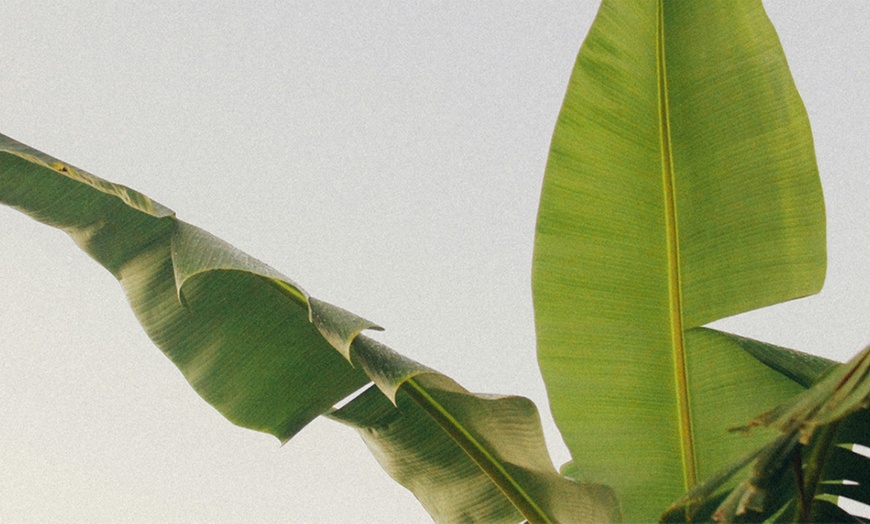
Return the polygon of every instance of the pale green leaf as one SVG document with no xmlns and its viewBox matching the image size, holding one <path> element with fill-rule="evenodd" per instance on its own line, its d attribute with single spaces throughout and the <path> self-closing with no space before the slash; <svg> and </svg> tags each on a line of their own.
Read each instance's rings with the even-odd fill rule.
<svg viewBox="0 0 870 524">
<path fill-rule="evenodd" d="M 704 477 L 729 464 L 764 439 L 755 435 L 744 441 L 724 429 L 741 424 L 741 418 L 782 401 L 800 390 L 799 386 L 748 355 L 737 341 L 695 329 L 713 320 L 819 291 L 825 271 L 824 209 L 807 117 L 790 75 L 776 35 L 759 2 L 635 2 L 605 1 L 580 51 L 555 131 L 543 188 L 537 226 L 533 279 L 539 358 L 555 419 L 583 476 L 615 486 L 629 520 L 655 520 L 662 508 Z"/>
<path fill-rule="evenodd" d="M 870 346 L 843 365 L 838 366 L 811 388 L 752 420 L 751 426 L 775 427 L 784 433 L 792 433 L 797 434 L 801 443 L 807 444 L 817 427 L 833 423 L 858 410 L 870 406 Z"/>
</svg>

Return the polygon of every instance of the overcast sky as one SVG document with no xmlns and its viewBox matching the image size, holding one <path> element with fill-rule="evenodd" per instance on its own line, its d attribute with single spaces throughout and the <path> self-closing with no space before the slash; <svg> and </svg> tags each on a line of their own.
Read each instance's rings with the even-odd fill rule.
<svg viewBox="0 0 870 524">
<path fill-rule="evenodd" d="M 452 3 L 222 2 L 220 7 L 193 2 L 56 2 L 6 1 L 0 23 L 0 132 L 107 179 L 133 187 L 176 211 L 179 217 L 208 230 L 282 271 L 316 296 L 357 313 L 387 328 L 378 338 L 399 351 L 453 377 L 472 391 L 526 395 L 541 409 L 556 464 L 569 459 L 547 414 L 545 392 L 535 362 L 530 273 L 535 214 L 551 133 L 577 51 L 597 9 L 597 2 L 456 2 Z M 141 331 L 116 281 L 61 233 L 0 206 L 0 521 L 159 522 L 429 522 L 412 495 L 388 479 L 352 430 L 320 419 L 282 448 L 273 437 L 234 427 L 203 401 Z M 812 122 L 828 211 L 829 271 L 822 294 L 720 322 L 719 328 L 844 361 L 870 342 L 870 182 L 868 176 L 870 53 L 870 2 L 766 1 Z"/>
</svg>

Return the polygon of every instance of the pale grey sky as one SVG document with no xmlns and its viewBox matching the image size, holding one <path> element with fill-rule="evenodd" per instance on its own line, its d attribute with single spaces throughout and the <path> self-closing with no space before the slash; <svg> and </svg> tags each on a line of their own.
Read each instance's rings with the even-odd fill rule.
<svg viewBox="0 0 870 524">
<path fill-rule="evenodd" d="M 597 9 L 597 2 L 456 2 L 452 3 L 222 2 L 219 7 L 191 2 L 57 2 L 7 1 L 0 22 L 0 96 L 1 132 L 109 180 L 129 185 L 175 210 L 181 218 L 206 229 L 279 269 L 316 295 L 388 328 L 379 338 L 401 352 L 447 374 L 473 391 L 520 394 L 532 398 L 541 409 L 556 464 L 568 459 L 549 417 L 534 354 L 534 331 L 529 281 L 535 214 L 550 136 L 576 53 Z M 235 427 L 202 401 L 141 331 L 114 279 L 61 233 L 0 206 L 0 330 L 3 334 L 0 392 L 0 521 L 141 522 L 429 522 L 412 495 L 385 475 L 353 431 L 328 421 L 316 421 L 283 448 L 271 437 Z M 868 2 L 777 1 L 764 2 L 781 38 L 813 126 L 829 221 L 829 273 L 822 294 L 718 323 L 733 332 L 843 360 L 870 342 L 870 223 L 867 137 L 870 133 Z"/>
</svg>

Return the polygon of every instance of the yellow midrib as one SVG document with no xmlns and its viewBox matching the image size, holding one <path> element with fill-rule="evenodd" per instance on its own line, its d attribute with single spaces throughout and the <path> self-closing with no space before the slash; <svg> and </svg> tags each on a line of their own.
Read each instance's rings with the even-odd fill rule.
<svg viewBox="0 0 870 524">
<path fill-rule="evenodd" d="M 533 523 L 552 523 L 551 519 L 547 514 L 529 494 L 504 467 L 499 459 L 492 455 L 487 447 L 476 438 L 442 405 L 423 388 L 417 380 L 410 378 L 403 385 L 404 391 L 450 436 L 481 469 L 502 492 L 528 522 Z"/>
<path fill-rule="evenodd" d="M 678 415 L 678 422 L 683 471 L 684 488 L 687 490 L 697 483 L 697 470 L 690 410 L 686 358 L 682 320 L 682 306 L 678 227 L 671 145 L 665 53 L 664 16 L 664 0 L 658 0 L 657 51 L 657 63 L 659 118 L 665 219 L 667 244 L 669 311 Z"/>
</svg>

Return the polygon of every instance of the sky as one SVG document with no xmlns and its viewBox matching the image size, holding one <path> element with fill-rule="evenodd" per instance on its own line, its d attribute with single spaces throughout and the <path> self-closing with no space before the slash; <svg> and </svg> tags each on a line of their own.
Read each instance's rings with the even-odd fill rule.
<svg viewBox="0 0 870 524">
<path fill-rule="evenodd" d="M 535 215 L 551 134 L 575 56 L 597 9 L 597 2 L 220 2 L 59 2 L 7 1 L 0 22 L 0 132 L 106 179 L 132 187 L 176 211 L 179 217 L 211 232 L 278 269 L 314 295 L 385 326 L 385 333 L 372 335 L 402 353 L 449 375 L 472 391 L 525 395 L 538 404 L 555 464 L 569 460 L 546 406 L 545 390 L 536 365 L 530 274 Z M 0 522 L 431 522 L 412 495 L 385 475 L 352 429 L 318 419 L 282 448 L 274 437 L 235 427 L 199 398 L 140 329 L 116 281 L 61 233 L 0 205 L 0 499 Z M 810 116 L 827 207 L 829 263 L 825 289 L 818 295 L 716 322 L 720 329 L 844 361 L 870 342 L 870 180 L 868 176 L 870 53 L 870 2 L 765 1 Z"/>
</svg>

